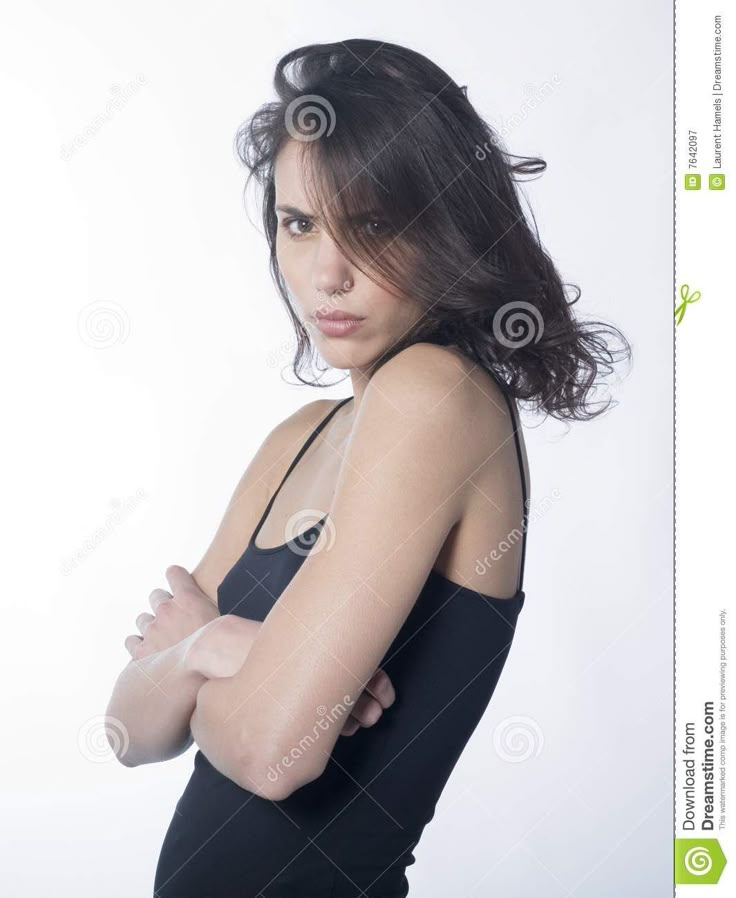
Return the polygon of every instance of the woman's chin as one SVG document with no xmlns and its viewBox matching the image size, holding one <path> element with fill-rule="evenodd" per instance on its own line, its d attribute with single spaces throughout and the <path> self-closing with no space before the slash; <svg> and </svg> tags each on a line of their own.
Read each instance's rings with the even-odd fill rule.
<svg viewBox="0 0 736 898">
<path fill-rule="evenodd" d="M 359 360 L 362 356 L 362 353 L 352 352 L 348 349 L 338 352 L 328 349 L 322 349 L 320 346 L 320 354 L 323 359 L 331 368 L 341 370 L 348 370 L 363 367 L 363 363 Z"/>
<path fill-rule="evenodd" d="M 347 336 L 338 338 L 330 338 L 323 335 L 314 343 L 322 358 L 330 367 L 338 369 L 346 369 L 363 368 L 369 365 L 376 358 L 376 353 L 369 350 L 365 343 L 354 337 Z"/>
</svg>

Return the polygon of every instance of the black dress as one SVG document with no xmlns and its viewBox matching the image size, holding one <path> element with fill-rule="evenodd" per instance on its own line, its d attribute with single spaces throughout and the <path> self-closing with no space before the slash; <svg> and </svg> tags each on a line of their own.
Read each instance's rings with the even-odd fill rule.
<svg viewBox="0 0 736 898">
<path fill-rule="evenodd" d="M 217 771 L 199 749 L 194 756 L 194 768 L 165 835 L 155 874 L 153 898 L 405 898 L 409 888 L 404 869 L 415 861 L 412 851 L 434 813 L 437 801 L 463 749 L 487 707 L 508 655 L 525 594 L 522 590 L 527 524 L 526 490 L 517 424 L 509 401 L 524 498 L 523 542 L 519 586 L 513 598 L 495 598 L 458 585 L 432 569 L 411 611 L 380 664 L 393 682 L 397 699 L 374 726 L 338 738 L 324 773 L 279 802 L 268 800 L 243 789 Z M 325 424 L 350 397 L 336 405 L 308 437 L 267 506 L 246 549 L 217 589 L 219 613 L 263 620 L 299 568 L 328 516 L 283 546 L 259 549 L 254 542 L 284 481 Z"/>
</svg>

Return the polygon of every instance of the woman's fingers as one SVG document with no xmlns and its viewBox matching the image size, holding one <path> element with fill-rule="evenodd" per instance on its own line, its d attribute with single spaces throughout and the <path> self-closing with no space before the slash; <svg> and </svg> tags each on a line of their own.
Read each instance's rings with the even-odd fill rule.
<svg viewBox="0 0 736 898">
<path fill-rule="evenodd" d="M 161 588 L 156 588 L 149 594 L 149 603 L 155 614 L 161 602 L 173 599 L 173 595 L 169 592 Z"/>
<path fill-rule="evenodd" d="M 384 709 L 390 707 L 396 699 L 395 691 L 389 677 L 380 667 L 367 683 L 364 690 L 356 701 L 351 713 L 346 719 L 340 735 L 351 736 L 361 728 L 373 726 L 381 717 Z"/>
<path fill-rule="evenodd" d="M 373 695 L 380 704 L 382 708 L 387 708 L 391 706 L 396 698 L 393 686 L 389 677 L 383 669 L 378 668 L 371 679 L 366 686 L 366 691 Z"/>
<path fill-rule="evenodd" d="M 358 721 L 351 715 L 349 715 L 346 720 L 341 732 L 341 735 L 347 736 L 351 736 L 360 729 L 360 725 Z"/>
<path fill-rule="evenodd" d="M 133 658 L 135 657 L 134 653 L 134 649 L 143 642 L 142 637 L 134 635 L 129 635 L 125 640 L 124 644 L 126 649 Z"/>
<path fill-rule="evenodd" d="M 383 713 L 383 709 L 380 703 L 365 691 L 364 691 L 357 700 L 351 712 L 351 716 L 356 719 L 361 726 L 368 727 L 377 723 Z"/>
<path fill-rule="evenodd" d="M 194 588 L 197 591 L 201 592 L 196 582 L 189 571 L 185 568 L 179 565 L 174 564 L 166 568 L 165 575 L 171 589 L 172 593 L 177 593 L 181 590 Z"/>
<path fill-rule="evenodd" d="M 151 613 L 143 612 L 138 615 L 135 622 L 137 628 L 142 636 L 145 636 L 145 630 L 155 618 Z"/>
</svg>

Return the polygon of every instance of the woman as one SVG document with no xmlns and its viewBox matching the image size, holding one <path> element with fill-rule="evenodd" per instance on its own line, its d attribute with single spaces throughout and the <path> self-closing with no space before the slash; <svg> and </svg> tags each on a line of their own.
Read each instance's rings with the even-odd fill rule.
<svg viewBox="0 0 736 898">
<path fill-rule="evenodd" d="M 585 419 L 599 413 L 588 397 L 598 374 L 614 370 L 605 332 L 626 341 L 615 328 L 585 325 L 574 318 L 559 275 L 522 214 L 513 177 L 545 170 L 538 158 L 513 164 L 456 83 L 425 57 L 399 46 L 365 39 L 302 47 L 280 59 L 274 79 L 279 101 L 262 107 L 238 133 L 240 158 L 263 188 L 263 218 L 274 278 L 298 336 L 293 369 L 299 378 L 314 349 L 330 367 L 348 370 L 353 394 L 344 399 L 312 401 L 273 430 L 244 474 L 207 555 L 192 575 L 176 565 L 167 570 L 171 591 L 153 591 L 153 612 L 138 616 L 139 635 L 125 640 L 134 660 L 117 683 L 108 714 L 124 722 L 128 741 L 119 758 L 130 766 L 177 755 L 196 740 L 195 767 L 166 833 L 155 876 L 156 898 L 371 896 L 401 898 L 409 893 L 405 870 L 453 767 L 489 703 L 510 649 L 523 600 L 529 473 L 515 401 L 560 418 Z"/>
</svg>

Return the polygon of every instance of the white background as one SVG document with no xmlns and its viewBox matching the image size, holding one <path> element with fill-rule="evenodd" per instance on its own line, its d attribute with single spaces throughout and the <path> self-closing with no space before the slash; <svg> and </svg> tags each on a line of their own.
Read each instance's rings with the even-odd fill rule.
<svg viewBox="0 0 736 898">
<path fill-rule="evenodd" d="M 0 86 L 3 112 L 2 173 L 3 416 L 6 424 L 2 492 L 8 526 L 3 639 L 2 890 L 6 895 L 149 896 L 161 841 L 192 767 L 193 750 L 168 763 L 126 770 L 111 757 L 95 724 L 128 657 L 122 642 L 170 563 L 193 569 L 211 539 L 232 489 L 269 428 L 299 406 L 320 396 L 348 396 L 349 382 L 326 391 L 288 385 L 291 328 L 269 277 L 265 241 L 243 212 L 241 171 L 231 148 L 236 128 L 271 95 L 272 72 L 280 55 L 305 43 L 367 37 L 404 44 L 427 55 L 467 88 L 471 102 L 495 125 L 518 117 L 506 138 L 512 152 L 545 158 L 549 171 L 524 188 L 545 245 L 566 279 L 582 287 L 577 313 L 616 323 L 634 345 L 633 368 L 612 390 L 619 405 L 600 420 L 571 427 L 525 418 L 536 504 L 557 489 L 562 497 L 530 530 L 525 585 L 527 597 L 512 650 L 493 701 L 454 773 L 406 873 L 416 898 L 472 896 L 614 898 L 633 892 L 655 898 L 672 894 L 672 10 L 664 0 L 509 4 L 478 2 L 256 4 L 229 2 L 4 4 L 0 13 Z M 531 741 L 529 759 L 512 764 L 494 749 L 494 731 L 519 716 Z M 108 123 L 94 124 L 116 91 L 142 75 L 144 82 Z M 90 326 L 90 303 L 107 307 L 111 332 Z M 559 85 L 533 110 L 528 98 L 557 74 Z M 116 501 L 127 512 L 107 528 Z"/>
</svg>

